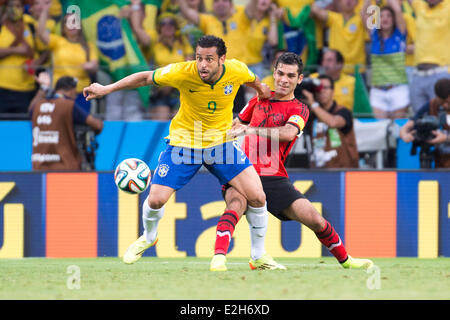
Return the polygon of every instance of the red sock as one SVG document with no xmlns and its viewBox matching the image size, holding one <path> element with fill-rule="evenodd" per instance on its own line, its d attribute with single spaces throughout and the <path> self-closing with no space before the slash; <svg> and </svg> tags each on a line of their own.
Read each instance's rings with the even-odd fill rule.
<svg viewBox="0 0 450 320">
<path fill-rule="evenodd" d="M 231 241 L 233 233 L 234 233 L 235 227 L 239 219 L 239 217 L 237 213 L 233 211 L 229 210 L 224 212 L 224 213 L 219 220 L 216 230 L 216 238 L 214 254 L 222 254 L 226 255 L 228 251 L 229 245 Z"/>
<path fill-rule="evenodd" d="M 315 233 L 321 243 L 328 248 L 328 249 L 335 257 L 340 263 L 344 262 L 348 259 L 348 255 L 346 250 L 339 236 L 331 225 L 327 220 L 326 225 L 322 231 Z"/>
</svg>

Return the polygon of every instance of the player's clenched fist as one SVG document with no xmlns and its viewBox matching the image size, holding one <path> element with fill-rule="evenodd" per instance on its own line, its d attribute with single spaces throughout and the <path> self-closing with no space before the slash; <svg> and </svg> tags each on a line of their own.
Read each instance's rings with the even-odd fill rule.
<svg viewBox="0 0 450 320">
<path fill-rule="evenodd" d="M 83 94 L 87 101 L 92 100 L 90 99 L 100 98 L 109 93 L 107 90 L 107 87 L 97 83 L 94 83 L 83 89 Z"/>
</svg>

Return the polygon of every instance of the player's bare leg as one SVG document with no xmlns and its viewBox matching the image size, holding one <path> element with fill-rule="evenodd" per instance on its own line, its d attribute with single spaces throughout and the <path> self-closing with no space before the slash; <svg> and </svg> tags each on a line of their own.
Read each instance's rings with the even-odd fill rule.
<svg viewBox="0 0 450 320">
<path fill-rule="evenodd" d="M 331 252 L 344 268 L 362 268 L 367 269 L 374 265 L 370 259 L 362 259 L 352 258 L 347 252 L 339 236 L 330 223 L 320 215 L 318 211 L 313 206 L 309 200 L 302 198 L 295 201 L 286 209 L 283 212 L 286 216 L 292 220 L 297 221 L 305 225 L 314 231 L 320 242 L 327 247 L 330 252 Z"/>
<path fill-rule="evenodd" d="M 164 214 L 164 206 L 174 192 L 174 189 L 163 185 L 153 184 L 151 187 L 149 195 L 143 205 L 142 216 L 144 229 L 144 233 L 134 242 L 130 245 L 124 255 L 123 260 L 125 263 L 130 264 L 134 263 L 140 259 L 145 251 L 157 243 L 157 228 L 160 220 Z"/>
</svg>

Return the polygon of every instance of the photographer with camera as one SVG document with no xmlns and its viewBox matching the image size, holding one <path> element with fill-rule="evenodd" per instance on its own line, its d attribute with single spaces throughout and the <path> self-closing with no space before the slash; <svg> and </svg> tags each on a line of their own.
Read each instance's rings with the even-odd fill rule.
<svg viewBox="0 0 450 320">
<path fill-rule="evenodd" d="M 416 148 L 421 146 L 421 167 L 430 167 L 432 158 L 434 158 L 436 168 L 450 168 L 450 78 L 442 78 L 436 82 L 434 89 L 436 97 L 420 109 L 400 130 L 400 137 L 405 143 L 413 142 L 412 154 L 415 154 Z"/>
<path fill-rule="evenodd" d="M 328 168 L 359 168 L 359 157 L 353 123 L 353 116 L 350 110 L 343 106 L 338 105 L 334 99 L 334 81 L 329 75 L 321 75 L 316 79 L 312 79 L 298 87 L 304 97 L 303 101 L 307 103 L 311 111 L 310 120 L 305 130 L 307 134 L 311 137 L 312 149 L 311 161 L 310 166 L 317 168 L 323 167 Z M 316 83 L 317 80 L 321 82 Z"/>
<path fill-rule="evenodd" d="M 63 76 L 56 81 L 55 91 L 51 90 L 50 85 L 51 83 L 50 76 L 47 72 L 40 70 L 36 76 L 36 80 L 40 86 L 40 88 L 30 104 L 29 110 L 31 115 L 32 125 L 32 169 L 37 170 L 52 171 L 56 170 L 61 171 L 78 171 L 83 169 L 82 164 L 86 163 L 86 158 L 93 160 L 91 156 L 85 153 L 87 141 L 82 141 L 79 136 L 86 135 L 87 130 L 93 130 L 97 134 L 103 129 L 103 121 L 92 116 L 75 104 L 75 99 L 77 95 L 77 81 L 74 77 Z M 82 125 L 83 134 L 79 134 L 79 130 L 74 127 Z M 93 167 L 92 163 L 89 167 Z"/>
</svg>

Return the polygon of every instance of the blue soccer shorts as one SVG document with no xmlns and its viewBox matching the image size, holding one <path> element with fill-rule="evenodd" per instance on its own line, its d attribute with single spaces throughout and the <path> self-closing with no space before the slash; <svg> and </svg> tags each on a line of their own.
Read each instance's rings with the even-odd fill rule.
<svg viewBox="0 0 450 320">
<path fill-rule="evenodd" d="M 201 167 L 202 165 L 215 176 L 217 177 L 221 185 L 226 184 L 245 169 L 252 165 L 250 161 L 240 147 L 237 141 L 232 141 L 209 148 L 203 149 L 196 149 L 172 146 L 168 144 L 165 150 L 160 154 L 159 161 L 152 178 L 152 184 L 157 184 L 167 186 L 172 188 L 178 190 L 188 183 Z"/>
</svg>

